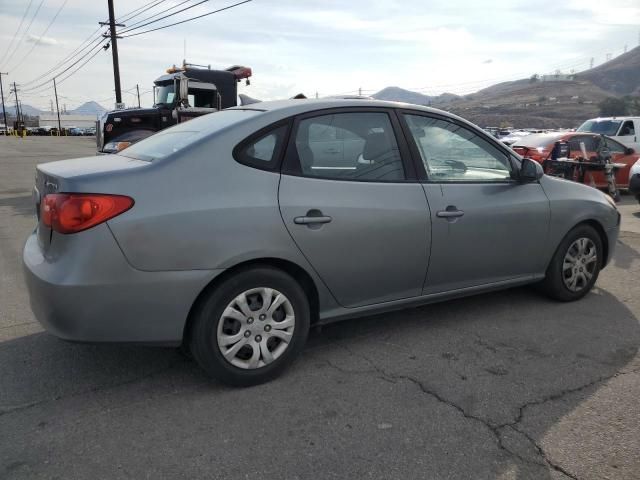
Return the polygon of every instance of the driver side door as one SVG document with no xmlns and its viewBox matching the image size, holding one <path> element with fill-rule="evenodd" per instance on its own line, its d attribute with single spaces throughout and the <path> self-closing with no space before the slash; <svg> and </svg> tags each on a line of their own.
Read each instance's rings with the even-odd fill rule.
<svg viewBox="0 0 640 480">
<path fill-rule="evenodd" d="M 528 280 L 545 272 L 545 255 L 550 216 L 549 202 L 539 182 L 523 184 L 513 178 L 516 165 L 507 150 L 502 148 L 485 134 L 464 124 L 452 122 L 449 118 L 405 113 L 403 122 L 416 164 L 422 175 L 422 183 L 430 206 L 432 231 L 432 251 L 423 294 L 444 292 L 486 285 Z"/>
</svg>

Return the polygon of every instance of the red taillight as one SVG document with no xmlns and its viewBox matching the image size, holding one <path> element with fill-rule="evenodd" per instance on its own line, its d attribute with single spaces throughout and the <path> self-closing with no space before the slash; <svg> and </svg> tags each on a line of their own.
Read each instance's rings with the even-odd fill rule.
<svg viewBox="0 0 640 480">
<path fill-rule="evenodd" d="M 68 234 L 83 231 L 106 221 L 130 209 L 135 202 L 131 197 L 117 195 L 101 194 L 58 193 L 46 195 L 41 203 L 41 218 L 44 225 L 59 233 Z"/>
</svg>

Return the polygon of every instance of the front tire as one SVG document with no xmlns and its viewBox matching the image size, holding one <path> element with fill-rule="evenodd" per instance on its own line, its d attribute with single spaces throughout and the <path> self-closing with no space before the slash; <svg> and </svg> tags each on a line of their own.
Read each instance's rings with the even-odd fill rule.
<svg viewBox="0 0 640 480">
<path fill-rule="evenodd" d="M 249 386 L 259 384 L 273 379 L 289 366 L 302 350 L 307 339 L 310 322 L 309 303 L 304 291 L 294 279 L 283 271 L 265 266 L 239 272 L 213 289 L 197 308 L 190 336 L 190 349 L 197 362 L 209 375 L 231 386 Z"/>
<path fill-rule="evenodd" d="M 602 265 L 603 247 L 601 238 L 595 229 L 588 225 L 579 225 L 569 232 L 562 241 L 556 251 L 550 263 L 546 273 L 546 277 L 541 284 L 544 292 L 553 299 L 566 302 L 578 300 L 584 296 L 591 290 L 597 279 Z"/>
</svg>

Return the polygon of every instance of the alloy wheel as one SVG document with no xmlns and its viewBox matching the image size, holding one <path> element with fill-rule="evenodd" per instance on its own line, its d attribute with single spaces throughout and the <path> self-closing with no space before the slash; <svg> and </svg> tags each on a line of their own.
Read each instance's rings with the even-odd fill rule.
<svg viewBox="0 0 640 480">
<path fill-rule="evenodd" d="M 588 286 L 596 270 L 598 257 L 596 244 L 589 238 L 583 237 L 577 239 L 571 244 L 566 253 L 563 261 L 562 270 L 562 276 L 564 284 L 570 291 L 579 292 Z"/>
</svg>

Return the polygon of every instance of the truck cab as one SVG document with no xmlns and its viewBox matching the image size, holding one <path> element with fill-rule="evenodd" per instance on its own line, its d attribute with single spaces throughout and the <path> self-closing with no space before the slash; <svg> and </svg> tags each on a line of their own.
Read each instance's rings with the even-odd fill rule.
<svg viewBox="0 0 640 480">
<path fill-rule="evenodd" d="M 632 149 L 636 152 L 640 152 L 640 117 L 603 117 L 588 120 L 581 125 L 577 130 L 579 132 L 584 132 L 602 134 L 612 138 Z"/>
<path fill-rule="evenodd" d="M 250 67 L 233 66 L 225 70 L 213 70 L 209 68 L 198 68 L 184 62 L 182 67 L 171 66 L 165 74 L 154 80 L 154 105 L 149 108 L 116 109 L 105 113 L 100 120 L 96 135 L 98 154 L 115 153 L 165 128 L 193 118 L 237 105 L 237 84 L 243 79 L 247 81 L 252 74 Z"/>
</svg>

